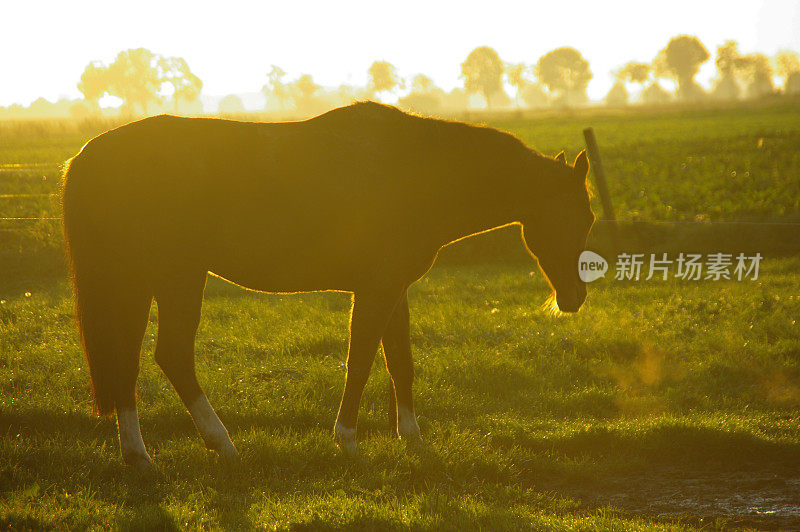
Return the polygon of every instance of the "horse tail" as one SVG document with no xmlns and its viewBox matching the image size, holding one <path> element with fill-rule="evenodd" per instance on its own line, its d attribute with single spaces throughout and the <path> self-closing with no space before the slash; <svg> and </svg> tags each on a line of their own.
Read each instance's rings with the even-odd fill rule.
<svg viewBox="0 0 800 532">
<path fill-rule="evenodd" d="M 67 163 L 63 176 L 62 203 L 64 239 L 74 294 L 77 325 L 89 369 L 94 415 L 111 416 L 120 400 L 127 401 L 136 397 L 125 397 L 125 390 L 134 390 L 139 367 L 139 354 L 152 298 L 145 284 L 138 279 L 134 268 L 126 264 L 108 243 L 110 239 L 99 231 L 103 220 L 97 220 L 96 202 L 104 200 L 91 190 L 96 170 L 90 161 L 81 160 L 81 153 Z"/>
</svg>

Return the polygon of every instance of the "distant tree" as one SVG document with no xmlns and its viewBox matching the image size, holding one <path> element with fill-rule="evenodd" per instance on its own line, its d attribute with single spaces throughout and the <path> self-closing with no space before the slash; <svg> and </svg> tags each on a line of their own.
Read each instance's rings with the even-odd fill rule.
<svg viewBox="0 0 800 532">
<path fill-rule="evenodd" d="M 267 82 L 262 88 L 262 92 L 267 99 L 274 98 L 280 108 L 285 109 L 289 109 L 292 99 L 289 87 L 283 80 L 286 73 L 283 69 L 276 65 L 271 65 L 271 69 L 267 76 Z"/>
<path fill-rule="evenodd" d="M 28 116 L 35 117 L 46 117 L 54 115 L 54 104 L 42 97 L 39 97 L 29 105 L 27 112 Z"/>
<path fill-rule="evenodd" d="M 800 71 L 795 71 L 790 74 L 786 79 L 784 83 L 784 90 L 785 94 L 790 95 L 800 95 Z"/>
<path fill-rule="evenodd" d="M 696 36 L 681 35 L 671 39 L 666 47 L 660 51 L 654 63 L 656 75 L 674 79 L 678 85 L 677 96 L 680 101 L 697 101 L 705 95 L 702 88 L 694 79 L 701 65 L 709 59 L 709 53 Z"/>
<path fill-rule="evenodd" d="M 442 104 L 442 99 L 440 95 L 433 93 L 418 93 L 412 92 L 405 96 L 398 99 L 397 106 L 402 109 L 418 113 L 429 114 L 436 114 L 441 110 Z"/>
<path fill-rule="evenodd" d="M 606 105 L 612 107 L 619 107 L 627 105 L 629 99 L 629 95 L 624 83 L 621 79 L 617 78 L 612 87 L 609 91 L 604 100 Z"/>
<path fill-rule="evenodd" d="M 495 93 L 490 97 L 491 105 L 491 109 L 502 109 L 509 108 L 512 104 L 512 100 L 504 90 Z"/>
<path fill-rule="evenodd" d="M 223 114 L 232 114 L 241 113 L 245 111 L 243 103 L 240 97 L 234 94 L 231 94 L 224 97 L 219 101 L 218 108 L 218 113 Z"/>
<path fill-rule="evenodd" d="M 199 97 L 203 84 L 201 80 L 194 74 L 191 71 L 187 63 L 183 58 L 175 57 L 159 58 L 158 63 L 160 71 L 160 78 L 162 82 L 171 86 L 173 90 L 172 96 L 174 105 L 174 112 L 178 113 L 180 101 L 189 102 L 195 101 Z"/>
<path fill-rule="evenodd" d="M 628 63 L 614 73 L 618 82 L 623 82 L 622 88 L 625 89 L 624 83 L 634 83 L 640 86 L 639 92 L 641 97 L 645 83 L 651 78 L 652 69 L 651 64 L 633 61 Z M 618 88 L 616 93 L 621 97 L 621 93 Z M 608 97 L 613 95 L 610 91 L 607 97 L 608 104 Z M 615 89 L 612 86 L 612 91 Z M 627 90 L 624 92 L 627 94 Z"/>
<path fill-rule="evenodd" d="M 738 62 L 738 69 L 747 86 L 745 95 L 749 98 L 760 98 L 775 92 L 772 76 L 772 70 L 769 59 L 763 54 L 757 53 L 741 57 Z"/>
<path fill-rule="evenodd" d="M 366 89 L 367 88 L 344 84 L 342 84 L 335 88 L 329 95 L 331 107 L 337 107 L 350 104 L 358 100 L 362 100 L 367 98 Z"/>
<path fill-rule="evenodd" d="M 557 95 L 559 101 L 566 105 L 579 104 L 585 103 L 588 99 L 586 91 L 588 84 L 592 77 L 588 63 L 576 49 L 567 47 L 562 47 L 549 52 L 539 59 L 536 68 L 538 78 L 547 86 L 551 94 Z"/>
<path fill-rule="evenodd" d="M 515 88 L 515 96 L 514 103 L 516 107 L 521 107 L 523 104 L 528 107 L 536 108 L 548 106 L 548 97 L 546 92 L 540 83 L 535 79 L 534 67 L 521 63 L 506 65 L 506 76 L 510 85 Z"/>
<path fill-rule="evenodd" d="M 113 63 L 108 67 L 109 85 L 109 94 L 119 97 L 124 101 L 123 108 L 130 112 L 134 112 L 137 104 L 141 109 L 146 115 L 149 103 L 155 103 L 159 101 L 158 91 L 161 85 L 161 80 L 158 67 L 158 56 L 144 48 L 126 50 L 119 53 Z"/>
<path fill-rule="evenodd" d="M 22 105 L 18 104 L 10 104 L 6 109 L 6 118 L 19 118 L 24 117 L 25 109 Z"/>
<path fill-rule="evenodd" d="M 782 50 L 777 54 L 773 60 L 776 72 L 783 80 L 783 90 L 786 95 L 795 95 L 800 94 L 800 58 L 796 52 L 787 50 Z"/>
<path fill-rule="evenodd" d="M 714 84 L 713 93 L 714 97 L 725 100 L 731 100 L 739 98 L 741 90 L 737 78 L 737 68 L 741 59 L 741 56 L 738 50 L 738 43 L 734 41 L 728 41 L 721 45 L 717 49 L 717 55 L 715 62 L 718 74 Z"/>
<path fill-rule="evenodd" d="M 417 74 L 412 78 L 411 85 L 412 92 L 422 94 L 431 92 L 436 89 L 434 82 L 431 78 L 423 74 Z"/>
<path fill-rule="evenodd" d="M 626 82 L 641 84 L 646 83 L 650 77 L 652 67 L 648 63 L 636 62 L 629 62 L 617 72 L 618 78 Z"/>
<path fill-rule="evenodd" d="M 53 116 L 70 116 L 70 111 L 75 101 L 69 99 L 65 97 L 62 97 L 53 104 Z"/>
<path fill-rule="evenodd" d="M 400 108 L 420 113 L 433 114 L 437 113 L 441 110 L 443 99 L 445 95 L 444 91 L 436 87 L 432 79 L 422 74 L 417 74 L 412 79 L 410 84 L 411 88 L 411 92 L 398 100 L 397 104 Z"/>
<path fill-rule="evenodd" d="M 84 100 L 76 100 L 70 104 L 69 111 L 69 115 L 74 118 L 82 119 L 90 116 L 93 112 L 93 110 L 88 102 Z"/>
<path fill-rule="evenodd" d="M 463 89 L 456 87 L 442 97 L 442 107 L 449 110 L 462 110 L 467 108 L 469 99 L 467 92 Z"/>
<path fill-rule="evenodd" d="M 311 113 L 319 108 L 319 102 L 316 93 L 322 88 L 314 82 L 311 75 L 306 74 L 301 76 L 291 84 L 289 88 L 296 110 L 306 113 Z"/>
<path fill-rule="evenodd" d="M 526 77 L 526 73 L 529 71 L 529 67 L 523 63 L 518 63 L 516 64 L 510 64 L 506 65 L 506 75 L 510 85 L 514 87 L 515 91 L 515 105 L 519 108 L 523 92 L 526 87 L 530 83 Z"/>
<path fill-rule="evenodd" d="M 504 71 L 503 63 L 495 50 L 486 46 L 482 46 L 473 50 L 461 65 L 461 71 L 466 93 L 480 93 L 485 99 L 487 107 L 491 107 L 493 95 L 502 91 L 502 78 Z"/>
<path fill-rule="evenodd" d="M 91 111 L 95 112 L 99 111 L 99 100 L 108 92 L 110 87 L 108 69 L 100 62 L 91 62 L 85 69 L 81 76 L 80 81 L 77 86 L 78 90 L 82 93 Z"/>
<path fill-rule="evenodd" d="M 401 85 L 401 80 L 397 74 L 395 68 L 391 63 L 384 61 L 375 61 L 370 67 L 368 71 L 370 92 L 377 94 L 377 93 L 390 92 Z"/>
<path fill-rule="evenodd" d="M 660 105 L 669 102 L 671 99 L 671 94 L 662 87 L 657 81 L 654 81 L 643 90 L 640 96 L 642 103 L 649 105 Z"/>
<path fill-rule="evenodd" d="M 522 98 L 526 106 L 532 108 L 540 108 L 545 107 L 549 104 L 549 100 L 547 92 L 544 89 L 539 83 L 527 83 L 523 89 Z"/>
</svg>

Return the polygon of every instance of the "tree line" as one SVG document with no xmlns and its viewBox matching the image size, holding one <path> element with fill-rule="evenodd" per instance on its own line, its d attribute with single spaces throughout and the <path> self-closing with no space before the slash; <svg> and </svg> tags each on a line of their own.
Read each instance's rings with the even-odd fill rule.
<svg viewBox="0 0 800 532">
<path fill-rule="evenodd" d="M 492 47 L 482 46 L 471 51 L 460 65 L 463 85 L 448 92 L 436 86 L 431 78 L 421 73 L 405 80 L 388 61 L 375 61 L 368 70 L 368 84 L 363 87 L 344 85 L 329 90 L 318 85 L 310 74 L 303 74 L 290 81 L 282 68 L 272 64 L 261 90 L 265 98 L 265 111 L 304 114 L 312 114 L 359 99 L 387 100 L 402 94 L 397 100 L 399 107 L 427 113 L 450 112 L 479 107 L 492 109 L 509 108 L 573 107 L 588 104 L 587 86 L 593 75 L 588 62 L 577 49 L 569 47 L 558 48 L 545 54 L 534 64 L 504 62 Z M 717 74 L 710 89 L 705 89 L 695 79 L 701 66 L 711 58 L 710 53 L 696 36 L 680 35 L 671 39 L 650 62 L 631 61 L 613 72 L 614 82 L 603 102 L 611 107 L 638 103 L 651 105 L 671 102 L 700 102 L 710 100 L 756 99 L 775 94 L 800 95 L 800 58 L 795 51 L 783 51 L 771 58 L 760 53 L 742 54 L 736 41 L 728 41 L 717 48 L 715 62 Z M 199 99 L 203 84 L 183 58 L 161 56 L 143 48 L 121 51 L 110 65 L 92 61 L 84 70 L 77 85 L 84 98 L 80 101 L 50 103 L 40 98 L 27 109 L 17 106 L 0 109 L 0 117 L 26 114 L 25 110 L 40 114 L 46 112 L 48 105 L 73 115 L 86 115 L 100 112 L 99 102 L 106 94 L 122 100 L 121 114 L 147 114 L 151 111 L 198 114 L 203 112 Z M 228 95 L 219 102 L 219 113 L 232 114 L 246 110 L 238 95 Z M 670 80 L 675 88 L 672 92 L 663 87 L 661 80 Z M 629 93 L 630 86 L 639 88 L 635 101 Z M 775 84 L 776 75 L 783 82 Z"/>
</svg>

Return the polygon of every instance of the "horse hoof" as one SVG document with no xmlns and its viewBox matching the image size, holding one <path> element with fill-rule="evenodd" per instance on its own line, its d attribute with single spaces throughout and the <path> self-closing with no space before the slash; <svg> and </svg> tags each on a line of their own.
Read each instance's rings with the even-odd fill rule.
<svg viewBox="0 0 800 532">
<path fill-rule="evenodd" d="M 427 447 L 425 444 L 419 433 L 411 433 L 413 434 L 400 435 L 400 439 L 406 446 L 412 450 L 421 450 Z"/>
<path fill-rule="evenodd" d="M 151 472 L 154 468 L 151 458 L 146 454 L 139 454 L 124 456 L 123 459 L 126 465 L 139 472 Z"/>
<path fill-rule="evenodd" d="M 237 450 L 230 440 L 225 442 L 220 444 L 211 446 L 207 446 L 208 449 L 215 453 L 222 458 L 226 460 L 239 460 L 239 454 Z"/>
<path fill-rule="evenodd" d="M 408 434 L 402 434 L 398 437 L 404 442 L 409 445 L 423 445 L 423 441 L 419 433 L 412 433 Z"/>
<path fill-rule="evenodd" d="M 359 452 L 357 444 L 355 439 L 350 439 L 346 440 L 340 439 L 337 443 L 344 455 L 349 458 L 355 458 L 359 457 Z"/>
<path fill-rule="evenodd" d="M 334 430 L 334 441 L 340 448 L 345 455 L 350 458 L 358 457 L 359 454 L 355 436 L 356 432 L 355 429 L 348 429 L 342 426 L 337 423 Z"/>
<path fill-rule="evenodd" d="M 234 447 L 233 449 L 219 450 L 212 450 L 213 453 L 223 462 L 230 464 L 234 464 L 240 462 L 241 457 Z"/>
</svg>

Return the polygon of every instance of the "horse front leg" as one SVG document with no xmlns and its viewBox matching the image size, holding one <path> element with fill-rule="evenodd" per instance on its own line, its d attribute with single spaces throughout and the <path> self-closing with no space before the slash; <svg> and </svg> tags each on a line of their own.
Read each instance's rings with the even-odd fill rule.
<svg viewBox="0 0 800 532">
<path fill-rule="evenodd" d="M 347 370 L 345 386 L 334 430 L 334 439 L 347 455 L 353 456 L 357 454 L 356 433 L 359 405 L 379 343 L 398 301 L 399 291 L 376 290 L 355 292 L 350 325 L 350 338 L 347 361 Z"/>
<path fill-rule="evenodd" d="M 414 373 L 410 339 L 409 312 L 407 294 L 404 292 L 393 313 L 383 335 L 382 342 L 387 369 L 390 375 L 392 384 L 390 391 L 390 425 L 400 438 L 412 443 L 421 443 L 421 437 L 414 410 L 412 388 Z"/>
</svg>

